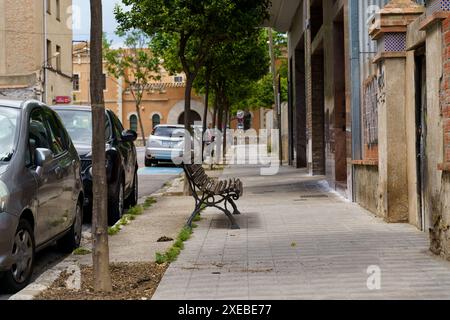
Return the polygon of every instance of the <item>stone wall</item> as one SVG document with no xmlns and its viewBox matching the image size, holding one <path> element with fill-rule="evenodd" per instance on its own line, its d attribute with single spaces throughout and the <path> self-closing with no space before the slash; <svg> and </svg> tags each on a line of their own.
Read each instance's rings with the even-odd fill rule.
<svg viewBox="0 0 450 320">
<path fill-rule="evenodd" d="M 360 205 L 373 213 L 377 214 L 377 201 L 378 179 L 379 172 L 377 166 L 355 165 L 354 168 L 354 184 L 353 189 L 355 197 L 355 201 Z"/>
</svg>

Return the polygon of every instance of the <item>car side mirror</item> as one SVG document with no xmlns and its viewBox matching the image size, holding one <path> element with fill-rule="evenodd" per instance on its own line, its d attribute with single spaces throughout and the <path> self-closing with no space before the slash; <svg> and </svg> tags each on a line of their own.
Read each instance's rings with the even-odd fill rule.
<svg viewBox="0 0 450 320">
<path fill-rule="evenodd" d="M 53 158 L 53 154 L 51 150 L 43 148 L 37 148 L 35 151 L 35 163 L 37 167 L 44 168 L 51 162 Z"/>
<path fill-rule="evenodd" d="M 121 137 L 123 141 L 128 142 L 133 142 L 137 140 L 137 133 L 133 130 L 126 130 L 122 132 L 122 137 Z"/>
</svg>

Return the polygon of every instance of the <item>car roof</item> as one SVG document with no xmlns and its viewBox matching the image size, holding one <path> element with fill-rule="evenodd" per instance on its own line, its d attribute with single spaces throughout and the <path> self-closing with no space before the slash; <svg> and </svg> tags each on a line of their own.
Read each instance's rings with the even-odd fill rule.
<svg viewBox="0 0 450 320">
<path fill-rule="evenodd" d="M 58 111 L 62 110 L 79 111 L 92 111 L 92 107 L 87 105 L 54 105 L 49 107 L 53 109 Z"/>
<path fill-rule="evenodd" d="M 24 100 L 12 100 L 0 99 L 0 106 L 6 107 L 10 107 L 20 109 L 22 108 Z"/>
<path fill-rule="evenodd" d="M 178 128 L 182 129 L 185 128 L 184 125 L 175 125 L 165 124 L 161 124 L 163 125 L 158 125 L 154 128 Z"/>
</svg>

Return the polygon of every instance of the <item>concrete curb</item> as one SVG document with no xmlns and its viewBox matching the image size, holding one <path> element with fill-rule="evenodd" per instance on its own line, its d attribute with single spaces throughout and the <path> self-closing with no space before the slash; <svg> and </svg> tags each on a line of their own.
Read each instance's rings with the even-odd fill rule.
<svg viewBox="0 0 450 320">
<path fill-rule="evenodd" d="M 10 297 L 8 300 L 17 300 L 21 301 L 28 300 L 26 301 L 33 300 L 40 294 L 46 290 L 58 279 L 62 272 L 67 270 L 69 272 L 77 268 L 76 262 L 66 259 L 61 262 L 52 268 L 46 271 L 41 275 L 32 283 L 22 290 L 16 294 Z"/>
</svg>

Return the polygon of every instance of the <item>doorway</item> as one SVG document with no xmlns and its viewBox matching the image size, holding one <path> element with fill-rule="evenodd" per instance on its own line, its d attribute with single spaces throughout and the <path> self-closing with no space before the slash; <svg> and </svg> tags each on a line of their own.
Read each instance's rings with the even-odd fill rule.
<svg viewBox="0 0 450 320">
<path fill-rule="evenodd" d="M 416 68 L 415 72 L 416 76 L 416 118 L 415 116 L 416 124 L 416 150 L 417 184 L 418 211 L 419 219 L 419 225 L 422 231 L 428 230 L 431 226 L 431 222 L 425 209 L 424 190 L 426 175 L 425 176 L 426 162 L 426 136 L 427 132 L 426 119 L 426 104 L 427 100 L 426 79 L 426 56 L 425 47 L 422 47 L 416 50 L 415 64 Z"/>
<path fill-rule="evenodd" d="M 190 112 L 190 125 L 194 125 L 197 121 L 198 122 L 202 121 L 202 119 L 200 115 L 196 112 L 196 111 L 192 110 Z M 179 117 L 178 122 L 179 125 L 183 125 L 184 124 L 184 120 L 185 114 L 183 111 Z"/>
<path fill-rule="evenodd" d="M 347 135 L 346 100 L 346 84 L 345 71 L 346 67 L 345 52 L 344 21 L 343 8 L 334 22 L 333 28 L 334 50 L 334 73 L 335 77 L 334 90 L 334 123 L 333 128 L 334 132 L 335 174 L 334 180 L 335 178 L 336 187 L 345 190 L 347 189 Z"/>
</svg>

